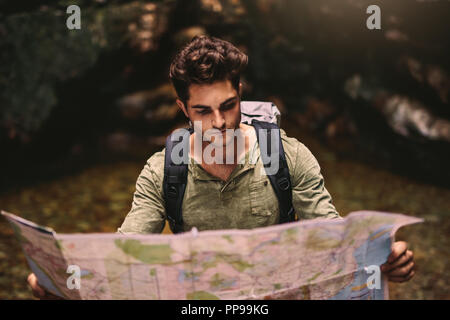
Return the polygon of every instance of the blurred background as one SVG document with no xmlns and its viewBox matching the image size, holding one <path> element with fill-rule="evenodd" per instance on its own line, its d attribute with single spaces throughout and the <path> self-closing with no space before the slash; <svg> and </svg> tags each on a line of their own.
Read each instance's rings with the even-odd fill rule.
<svg viewBox="0 0 450 320">
<path fill-rule="evenodd" d="M 60 233 L 89 232 L 116 232 L 130 208 L 137 177 L 150 156 L 163 148 L 165 137 L 175 128 L 188 125 L 175 103 L 175 96 L 168 79 L 168 68 L 175 53 L 196 34 L 208 34 L 228 40 L 248 54 L 249 66 L 243 78 L 244 88 L 243 100 L 273 101 L 282 112 L 281 126 L 309 148 L 318 160 L 335 205 L 342 216 L 357 210 L 375 210 L 400 213 L 425 218 L 425 223 L 408 227 L 397 232 L 397 239 L 408 241 L 415 254 L 418 272 L 412 280 L 403 284 L 390 284 L 391 299 L 450 299 L 450 280 L 446 271 L 450 269 L 450 177 L 449 38 L 450 2 L 418 0 L 375 1 L 357 0 L 184 0 L 134 1 L 94 0 L 0 1 L 0 208 L 56 230 Z M 32 299 L 26 282 L 29 270 L 24 256 L 5 219 L 0 219 L 0 299 Z M 367 7 L 373 3 L 381 7 L 381 30 L 366 29 Z M 68 30 L 66 8 L 75 3 L 81 8 L 81 30 Z"/>
</svg>

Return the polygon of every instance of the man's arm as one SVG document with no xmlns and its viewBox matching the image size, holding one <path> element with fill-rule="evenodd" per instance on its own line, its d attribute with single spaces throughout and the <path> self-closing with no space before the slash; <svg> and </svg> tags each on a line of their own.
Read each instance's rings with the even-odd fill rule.
<svg viewBox="0 0 450 320">
<path fill-rule="evenodd" d="M 332 198 L 325 186 L 324 179 L 321 173 L 321 169 L 316 159 L 307 147 L 296 139 L 296 150 L 294 160 L 291 166 L 293 170 L 291 176 L 293 203 L 294 208 L 300 219 L 329 218 L 340 218 L 339 214 L 332 202 Z"/>
<path fill-rule="evenodd" d="M 165 206 L 162 188 L 164 164 L 164 150 L 156 153 L 149 159 L 138 177 L 136 184 L 136 190 L 133 197 L 132 207 L 121 226 L 116 232 L 126 234 L 138 234 L 161 233 L 164 227 L 166 217 Z"/>
</svg>

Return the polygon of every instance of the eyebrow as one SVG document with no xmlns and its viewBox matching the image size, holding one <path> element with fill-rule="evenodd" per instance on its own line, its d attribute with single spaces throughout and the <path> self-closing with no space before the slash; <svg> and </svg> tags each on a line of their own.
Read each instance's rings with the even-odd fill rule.
<svg viewBox="0 0 450 320">
<path fill-rule="evenodd" d="M 234 96 L 230 98 L 229 98 L 220 104 L 220 108 L 221 107 L 238 98 L 236 97 L 238 96 Z M 211 108 L 210 106 L 202 105 L 198 104 L 193 106 L 190 108 L 203 109 Z"/>
</svg>

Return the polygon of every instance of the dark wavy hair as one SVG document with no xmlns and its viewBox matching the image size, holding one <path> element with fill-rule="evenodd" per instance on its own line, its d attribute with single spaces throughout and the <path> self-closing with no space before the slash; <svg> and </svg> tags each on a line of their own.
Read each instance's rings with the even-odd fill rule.
<svg viewBox="0 0 450 320">
<path fill-rule="evenodd" d="M 241 73 L 244 71 L 248 63 L 248 57 L 231 43 L 214 37 L 202 35 L 203 36 L 196 36 L 186 45 L 181 49 L 172 62 L 170 68 L 169 77 L 180 99 L 185 105 L 189 97 L 189 86 L 192 84 L 210 84 L 216 81 L 230 80 L 234 88 L 239 92 L 239 85 Z"/>
</svg>

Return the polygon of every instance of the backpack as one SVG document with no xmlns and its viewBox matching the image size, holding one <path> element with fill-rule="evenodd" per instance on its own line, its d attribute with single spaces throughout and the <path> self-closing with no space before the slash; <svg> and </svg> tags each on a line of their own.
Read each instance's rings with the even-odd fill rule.
<svg viewBox="0 0 450 320">
<path fill-rule="evenodd" d="M 255 128 L 258 144 L 260 141 L 260 129 L 267 129 L 267 153 L 261 152 L 261 157 L 268 177 L 278 199 L 280 211 L 280 219 L 279 223 L 285 223 L 295 221 L 295 211 L 292 204 L 292 193 L 289 170 L 279 132 L 280 118 L 280 113 L 277 107 L 272 102 L 241 101 L 241 122 L 251 125 Z M 182 154 L 184 149 L 189 147 L 189 137 L 193 132 L 193 128 L 183 128 L 184 132 L 180 140 L 172 141 L 172 134 L 167 137 L 165 155 L 163 188 L 164 194 L 167 218 L 171 229 L 173 233 L 178 233 L 183 231 L 182 204 L 187 183 L 188 167 L 187 161 L 180 164 L 174 164 L 170 156 L 173 149 L 180 143 L 185 144 L 179 154 L 184 160 L 188 159 L 188 155 Z M 270 174 L 267 171 L 270 166 L 271 151 L 279 153 L 279 168 L 276 174 Z M 272 129 L 278 130 L 279 144 L 280 148 L 275 148 L 272 150 L 270 134 Z"/>
</svg>

